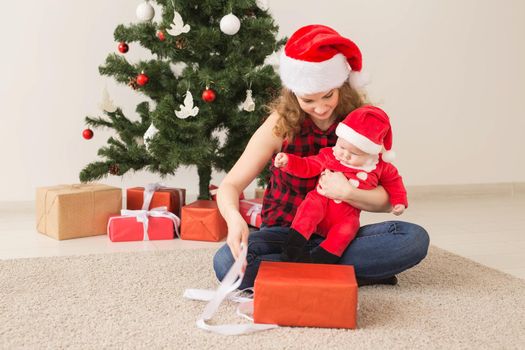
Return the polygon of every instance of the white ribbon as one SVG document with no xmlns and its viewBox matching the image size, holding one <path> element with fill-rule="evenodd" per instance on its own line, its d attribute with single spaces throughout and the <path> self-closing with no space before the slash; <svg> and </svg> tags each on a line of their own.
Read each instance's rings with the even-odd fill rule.
<svg viewBox="0 0 525 350">
<path fill-rule="evenodd" d="M 155 191 L 156 191 L 163 188 L 167 188 L 167 187 L 159 183 L 151 183 L 145 186 L 143 197 L 144 195 L 142 210 L 148 210 L 151 203 L 151 201 Z M 181 204 L 182 206 L 182 201 Z"/>
<path fill-rule="evenodd" d="M 232 266 L 220 284 L 216 291 L 195 289 L 187 289 L 183 296 L 190 299 L 205 301 L 209 301 L 201 315 L 196 322 L 197 327 L 204 330 L 225 335 L 239 335 L 276 328 L 279 325 L 271 324 L 259 324 L 253 323 L 253 318 L 249 316 L 253 313 L 253 299 L 239 296 L 239 291 L 235 291 L 241 283 L 244 276 L 243 267 L 246 262 L 247 249 L 241 246 L 241 253 Z M 241 303 L 237 309 L 237 314 L 252 321 L 252 323 L 243 324 L 210 325 L 205 322 L 210 320 L 217 311 L 220 305 L 226 299 Z"/>
<path fill-rule="evenodd" d="M 144 240 L 149 240 L 148 229 L 149 217 L 162 217 L 170 219 L 173 221 L 176 235 L 180 238 L 178 227 L 180 224 L 180 219 L 174 214 L 168 211 L 167 212 L 167 207 L 163 206 L 164 207 L 158 207 L 151 210 L 133 210 L 121 209 L 121 216 L 136 217 L 137 222 L 142 222 L 144 229 Z"/>
<path fill-rule="evenodd" d="M 262 204 L 256 203 L 249 208 L 249 209 L 246 214 L 246 216 L 250 216 L 250 225 L 252 226 L 256 226 L 256 223 L 258 215 L 262 212 Z"/>
<path fill-rule="evenodd" d="M 151 183 L 145 186 L 143 197 L 143 203 L 142 210 L 148 210 L 151 203 L 151 201 L 155 192 L 161 189 L 174 189 L 161 183 Z M 184 204 L 183 199 L 182 190 L 180 189 L 176 189 L 179 197 L 179 217 L 181 212 L 181 211 Z"/>
</svg>

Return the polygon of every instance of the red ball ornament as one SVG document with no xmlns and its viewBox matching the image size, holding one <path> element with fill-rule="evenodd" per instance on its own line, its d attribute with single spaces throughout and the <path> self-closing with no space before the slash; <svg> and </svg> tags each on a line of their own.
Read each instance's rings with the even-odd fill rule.
<svg viewBox="0 0 525 350">
<path fill-rule="evenodd" d="M 205 102 L 210 103 L 214 101 L 216 97 L 216 94 L 214 90 L 207 88 L 203 91 L 202 96 L 202 98 Z"/>
<path fill-rule="evenodd" d="M 92 130 L 88 128 L 89 129 L 84 129 L 82 133 L 83 138 L 87 140 L 91 139 L 92 138 L 94 134 Z"/>
<path fill-rule="evenodd" d="M 138 85 L 142 86 L 146 85 L 149 81 L 149 77 L 146 74 L 142 73 L 137 76 L 136 81 Z"/>
<path fill-rule="evenodd" d="M 161 41 L 165 41 L 166 38 L 164 32 L 162 30 L 158 30 L 156 33 L 157 38 Z"/>
<path fill-rule="evenodd" d="M 123 53 L 127 53 L 129 49 L 128 43 L 127 45 L 125 42 L 120 42 L 118 46 L 118 48 L 119 52 Z"/>
</svg>

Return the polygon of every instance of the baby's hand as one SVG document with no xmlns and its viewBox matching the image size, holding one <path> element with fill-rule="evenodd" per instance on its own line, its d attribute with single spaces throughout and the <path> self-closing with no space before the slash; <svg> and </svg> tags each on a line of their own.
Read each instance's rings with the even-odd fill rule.
<svg viewBox="0 0 525 350">
<path fill-rule="evenodd" d="M 407 208 L 402 204 L 398 204 L 396 205 L 395 205 L 392 211 L 393 214 L 397 216 L 401 215 L 404 211 Z"/>
<path fill-rule="evenodd" d="M 274 160 L 274 166 L 278 168 L 280 168 L 286 166 L 288 162 L 288 158 L 287 154 L 281 152 L 277 154 Z"/>
</svg>

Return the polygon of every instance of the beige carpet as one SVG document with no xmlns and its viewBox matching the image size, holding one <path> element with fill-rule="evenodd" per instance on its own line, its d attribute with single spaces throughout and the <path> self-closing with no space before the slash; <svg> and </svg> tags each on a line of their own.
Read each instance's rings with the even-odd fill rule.
<svg viewBox="0 0 525 350">
<path fill-rule="evenodd" d="M 216 286 L 211 267 L 213 250 L 184 250 L 47 258 L 20 259 L 0 261 L 0 349 L 30 348 L 85 348 L 90 349 L 113 348 L 228 349 L 297 349 L 457 348 L 512 349 L 525 348 L 525 281 L 499 272 L 439 249 L 432 248 L 427 259 L 417 267 L 398 276 L 400 284 L 395 287 L 364 287 L 359 290 L 360 305 L 357 330 L 298 328 L 283 328 L 245 336 L 229 337 L 207 333 L 196 328 L 194 323 L 205 303 L 183 299 L 182 294 L 185 288 L 212 288 Z M 237 322 L 234 304 L 220 308 L 223 315 L 216 321 Z"/>
</svg>

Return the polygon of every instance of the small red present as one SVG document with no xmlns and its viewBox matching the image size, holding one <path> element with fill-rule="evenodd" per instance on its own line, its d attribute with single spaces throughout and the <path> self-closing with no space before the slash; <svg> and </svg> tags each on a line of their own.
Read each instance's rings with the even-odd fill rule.
<svg viewBox="0 0 525 350">
<path fill-rule="evenodd" d="M 189 240 L 208 241 L 220 241 L 226 237 L 228 232 L 226 223 L 219 211 L 215 201 L 205 200 L 198 200 L 183 207 L 181 215 L 181 239 Z"/>
<path fill-rule="evenodd" d="M 254 199 L 245 199 L 239 201 L 239 210 L 245 221 L 250 225 L 258 228 L 261 226 L 262 220 L 261 215 L 263 198 L 256 198 Z"/>
<path fill-rule="evenodd" d="M 218 186 L 212 184 L 210 185 L 209 186 L 210 198 L 214 201 L 216 201 L 216 197 L 218 188 Z M 240 200 L 244 199 L 244 194 L 242 191 L 239 197 Z"/>
<path fill-rule="evenodd" d="M 149 184 L 145 187 L 138 187 L 127 189 L 127 209 L 134 210 L 150 210 L 154 208 L 166 206 L 169 212 L 176 214 L 180 218 L 181 212 L 180 214 L 181 209 L 185 204 L 186 190 L 182 188 L 173 188 L 160 185 L 157 183 Z"/>
<path fill-rule="evenodd" d="M 140 210 L 122 210 L 121 216 L 114 216 L 109 219 L 107 231 L 111 242 L 137 241 L 146 240 L 166 240 L 174 238 L 174 233 L 178 234 L 178 227 L 180 223 L 179 218 L 172 213 L 168 212 L 164 206 L 160 208 L 156 208 L 150 211 Z"/>
<path fill-rule="evenodd" d="M 358 287 L 355 277 L 353 266 L 341 265 L 291 263 L 263 261 L 259 268 L 254 287 L 254 323 L 274 324 L 289 326 L 340 328 L 356 328 Z"/>
</svg>

